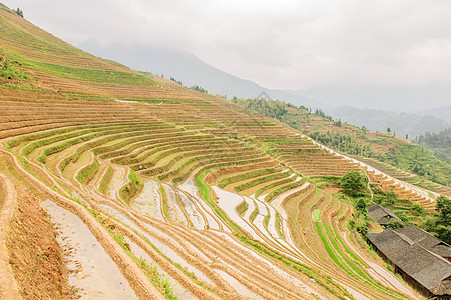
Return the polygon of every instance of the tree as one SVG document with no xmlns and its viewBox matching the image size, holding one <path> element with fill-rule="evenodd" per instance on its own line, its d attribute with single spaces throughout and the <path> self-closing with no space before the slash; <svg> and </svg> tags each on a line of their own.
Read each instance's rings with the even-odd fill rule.
<svg viewBox="0 0 451 300">
<path fill-rule="evenodd" d="M 386 225 L 386 228 L 394 229 L 398 229 L 406 227 L 406 224 L 398 220 L 394 220 L 390 222 Z"/>
<path fill-rule="evenodd" d="M 23 19 L 23 11 L 19 8 L 15 9 L 17 10 L 13 10 L 15 11 L 17 15 L 21 16 Z"/>
<path fill-rule="evenodd" d="M 436 215 L 431 218 L 427 218 L 423 226 L 426 230 L 432 233 L 440 239 L 447 243 L 451 243 L 451 200 L 444 196 L 439 196 L 436 201 Z"/>
<path fill-rule="evenodd" d="M 350 170 L 352 171 L 349 171 L 342 177 L 340 185 L 343 189 L 345 194 L 349 195 L 350 196 L 359 196 L 363 195 L 365 190 L 366 190 L 366 177 L 361 174 L 360 172 L 354 170 Z"/>
<path fill-rule="evenodd" d="M 436 210 L 438 214 L 438 222 L 442 225 L 447 226 L 451 226 L 451 200 L 444 196 L 442 195 L 437 198 L 436 205 Z"/>
<path fill-rule="evenodd" d="M 365 214 L 367 213 L 366 205 L 367 207 L 365 200 L 361 198 L 362 199 L 359 199 L 355 206 L 355 207 L 360 213 Z"/>
<path fill-rule="evenodd" d="M 387 131 L 386 129 L 387 133 L 391 133 L 391 128 L 389 127 L 387 127 Z"/>
</svg>

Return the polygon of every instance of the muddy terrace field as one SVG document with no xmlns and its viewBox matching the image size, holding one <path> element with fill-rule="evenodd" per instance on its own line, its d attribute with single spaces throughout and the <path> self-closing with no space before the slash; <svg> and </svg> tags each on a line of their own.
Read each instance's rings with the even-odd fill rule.
<svg viewBox="0 0 451 300">
<path fill-rule="evenodd" d="M 1 276 L 1 295 L 5 298 L 22 298 L 213 299 L 400 299 L 420 297 L 386 269 L 384 264 L 347 225 L 354 210 L 349 202 L 315 186 L 310 178 L 340 176 L 351 170 L 364 170 L 374 182 L 430 209 L 434 200 L 427 192 L 385 174 L 367 164 L 334 152 L 275 120 L 250 113 L 224 99 L 192 91 L 162 78 L 142 75 L 119 64 L 94 57 L 61 41 L 5 9 L 0 9 L 0 65 L 14 75 L 0 78 L 0 122 Z"/>
</svg>

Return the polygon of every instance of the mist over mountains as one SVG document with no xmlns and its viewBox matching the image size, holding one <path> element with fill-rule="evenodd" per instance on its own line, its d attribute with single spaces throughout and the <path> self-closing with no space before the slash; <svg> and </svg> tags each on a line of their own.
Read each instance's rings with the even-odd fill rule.
<svg viewBox="0 0 451 300">
<path fill-rule="evenodd" d="M 335 119 L 340 118 L 348 123 L 361 127 L 363 126 L 373 131 L 386 132 L 388 127 L 390 128 L 391 132 L 402 138 L 406 138 L 406 134 L 408 135 L 408 139 L 412 140 L 416 137 L 427 132 L 433 133 L 438 132 L 450 126 L 450 123 L 431 115 L 422 115 L 410 113 L 400 113 L 396 112 L 372 109 L 364 109 L 346 106 L 342 106 L 334 109 L 325 109 L 326 113 L 330 114 Z"/>
<path fill-rule="evenodd" d="M 178 81 L 182 81 L 184 86 L 198 85 L 206 89 L 212 94 L 225 95 L 230 99 L 234 96 L 246 98 L 254 98 L 259 96 L 263 92 L 267 93 L 272 99 L 279 99 L 292 102 L 299 105 L 302 104 L 310 107 L 318 107 L 322 105 L 319 102 L 303 96 L 297 92 L 280 90 L 267 89 L 252 81 L 243 79 L 231 74 L 222 71 L 206 63 L 193 54 L 185 51 L 158 47 L 142 46 L 127 46 L 113 43 L 106 46 L 103 46 L 94 41 L 88 41 L 78 45 L 82 49 L 95 55 L 105 58 L 116 60 L 134 69 L 142 71 L 149 71 L 156 75 L 162 75 L 166 78 L 174 77 Z"/>
<path fill-rule="evenodd" d="M 390 86 L 328 87 L 320 87 L 297 91 L 268 89 L 250 80 L 243 79 L 220 70 L 206 63 L 194 54 L 185 51 L 154 46 L 124 45 L 116 43 L 101 45 L 94 41 L 86 41 L 78 45 L 82 49 L 100 57 L 111 59 L 122 63 L 136 70 L 145 71 L 167 78 L 173 77 L 187 86 L 198 85 L 206 89 L 212 94 L 224 95 L 230 98 L 234 96 L 245 98 L 254 98 L 264 92 L 274 100 L 280 100 L 317 109 L 322 109 L 336 119 L 340 118 L 344 121 L 357 126 L 365 126 L 368 130 L 385 132 L 388 127 L 399 136 L 404 137 L 408 135 L 410 139 L 426 132 L 438 132 L 450 126 L 451 118 L 451 106 L 433 108 L 434 104 L 439 105 L 444 102 L 443 95 L 451 95 L 451 90 L 446 86 L 428 86 L 414 87 L 394 85 Z"/>
</svg>

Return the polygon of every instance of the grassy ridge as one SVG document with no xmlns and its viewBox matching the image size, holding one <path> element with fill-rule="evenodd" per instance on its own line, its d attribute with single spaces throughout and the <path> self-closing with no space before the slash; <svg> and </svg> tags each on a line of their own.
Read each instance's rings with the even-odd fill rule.
<svg viewBox="0 0 451 300">
<path fill-rule="evenodd" d="M 99 186 L 99 191 L 101 194 L 105 194 L 106 190 L 114 172 L 113 168 L 110 166 L 109 165 L 106 171 L 103 176 Z"/>
<path fill-rule="evenodd" d="M 259 197 L 260 195 L 266 191 L 270 190 L 275 187 L 281 185 L 291 182 L 295 180 L 295 179 L 294 175 L 293 177 L 290 177 L 284 180 L 277 181 L 267 185 L 257 190 L 255 194 L 255 197 Z"/>
<path fill-rule="evenodd" d="M 130 199 L 135 195 L 142 190 L 143 186 L 143 182 L 136 174 L 133 170 L 130 170 L 130 172 L 128 176 L 129 182 L 119 190 L 119 195 L 122 200 L 127 203 L 129 203 Z"/>
<path fill-rule="evenodd" d="M 249 219 L 252 222 L 254 222 L 256 218 L 260 211 L 259 212 L 259 208 L 255 200 L 254 201 L 254 207 L 255 207 L 252 213 L 250 214 Z"/>
<path fill-rule="evenodd" d="M 277 171 L 277 169 L 273 168 L 269 168 L 267 169 L 261 169 L 249 172 L 235 176 L 233 176 L 221 179 L 218 183 L 219 188 L 223 188 L 230 184 L 249 179 L 250 178 L 271 174 Z"/>
<path fill-rule="evenodd" d="M 271 181 L 282 179 L 290 176 L 290 172 L 285 172 L 283 173 L 274 174 L 272 175 L 258 178 L 248 182 L 242 184 L 235 187 L 234 189 L 237 193 L 238 192 L 248 189 L 260 184 Z"/>
<path fill-rule="evenodd" d="M 244 200 L 243 199 L 243 203 L 242 201 L 236 208 L 237 212 L 242 216 L 245 214 L 249 207 L 248 203 Z"/>
<path fill-rule="evenodd" d="M 97 159 L 94 159 L 93 163 L 89 164 L 84 167 L 78 172 L 75 179 L 81 183 L 86 183 L 90 181 L 94 176 L 98 169 L 99 164 Z"/>
<path fill-rule="evenodd" d="M 270 193 L 265 197 L 265 201 L 268 202 L 272 201 L 275 197 L 283 193 L 284 192 L 294 188 L 302 186 L 304 184 L 304 180 L 300 180 L 284 186 L 283 186 L 275 190 Z"/>
</svg>

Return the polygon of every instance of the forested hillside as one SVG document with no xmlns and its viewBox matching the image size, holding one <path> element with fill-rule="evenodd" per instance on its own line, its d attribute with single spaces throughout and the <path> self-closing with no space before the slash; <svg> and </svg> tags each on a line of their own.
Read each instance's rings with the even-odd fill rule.
<svg viewBox="0 0 451 300">
<path fill-rule="evenodd" d="M 415 139 L 415 143 L 419 144 L 429 150 L 433 153 L 438 157 L 444 160 L 451 162 L 451 126 L 437 133 L 431 133 L 427 132 L 425 135 L 421 135 Z"/>
</svg>

